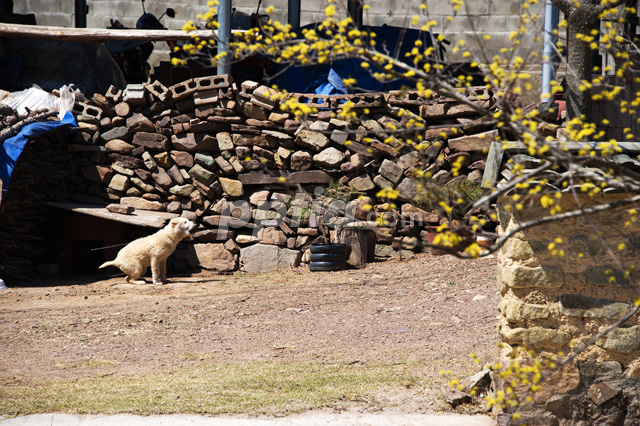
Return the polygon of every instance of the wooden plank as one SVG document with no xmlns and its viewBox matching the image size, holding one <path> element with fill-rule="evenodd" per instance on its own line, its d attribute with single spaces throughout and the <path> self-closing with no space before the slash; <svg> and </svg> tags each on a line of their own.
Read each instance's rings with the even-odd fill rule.
<svg viewBox="0 0 640 426">
<path fill-rule="evenodd" d="M 83 28 L 73 28 L 46 26 L 38 26 L 0 23 L 0 38 L 8 37 L 88 43 L 102 43 L 111 41 L 126 40 L 157 41 L 166 41 L 189 40 L 194 35 L 202 39 L 213 39 L 217 37 L 217 30 L 200 30 L 188 33 L 181 30 L 150 30 Z M 243 33 L 243 30 L 233 30 L 231 34 Z"/>
<path fill-rule="evenodd" d="M 155 228 L 163 228 L 170 219 L 180 215 L 173 213 L 148 211 L 142 210 L 135 210 L 132 215 L 126 215 L 109 212 L 105 207 L 88 205 L 76 203 L 45 202 L 46 205 L 53 207 L 101 218 L 129 224 L 139 226 Z"/>
<path fill-rule="evenodd" d="M 487 157 L 485 168 L 481 184 L 481 187 L 486 188 L 494 188 L 499 176 L 504 152 L 502 146 L 502 142 L 493 141 L 491 143 Z"/>
</svg>

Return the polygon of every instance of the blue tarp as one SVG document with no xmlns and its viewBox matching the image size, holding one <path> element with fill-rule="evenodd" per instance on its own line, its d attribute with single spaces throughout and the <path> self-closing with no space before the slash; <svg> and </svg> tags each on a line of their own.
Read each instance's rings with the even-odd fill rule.
<svg viewBox="0 0 640 426">
<path fill-rule="evenodd" d="M 32 123 L 24 127 L 19 134 L 6 140 L 0 147 L 0 180 L 2 180 L 2 199 L 9 187 L 10 179 L 12 173 L 16 166 L 18 160 L 29 140 L 58 129 L 64 126 L 77 126 L 76 122 L 71 111 L 68 111 L 61 121 L 53 121 Z"/>
<path fill-rule="evenodd" d="M 276 65 L 266 73 L 278 76 L 269 82 L 292 93 L 307 93 L 328 94 L 316 90 L 321 82 L 327 82 L 332 71 L 341 79 L 355 78 L 359 89 L 369 92 L 379 92 L 400 89 L 403 85 L 411 87 L 413 83 L 402 79 L 383 83 L 374 78 L 373 73 L 383 71 L 373 66 L 367 70 L 360 66 L 362 59 L 344 59 L 333 61 L 329 64 L 299 65 L 291 67 L 285 70 L 286 65 Z M 421 40 L 423 50 L 433 45 L 430 33 L 412 29 L 384 25 L 382 26 L 364 26 L 363 30 L 367 33 L 376 33 L 376 50 L 396 58 L 400 61 L 409 61 L 405 54 L 411 52 L 416 40 Z M 300 35 L 303 29 L 315 29 L 318 24 L 311 24 L 295 30 Z M 324 33 L 317 30 L 318 36 L 322 37 Z M 434 57 L 427 60 L 432 62 Z"/>
</svg>

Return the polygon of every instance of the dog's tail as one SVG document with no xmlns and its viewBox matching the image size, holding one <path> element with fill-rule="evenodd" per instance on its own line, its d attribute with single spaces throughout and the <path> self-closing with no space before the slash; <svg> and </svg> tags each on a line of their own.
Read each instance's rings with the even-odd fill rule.
<svg viewBox="0 0 640 426">
<path fill-rule="evenodd" d="M 99 269 L 102 269 L 109 266 L 116 266 L 115 263 L 115 261 L 110 261 L 103 263 L 100 267 L 99 265 Z"/>
</svg>

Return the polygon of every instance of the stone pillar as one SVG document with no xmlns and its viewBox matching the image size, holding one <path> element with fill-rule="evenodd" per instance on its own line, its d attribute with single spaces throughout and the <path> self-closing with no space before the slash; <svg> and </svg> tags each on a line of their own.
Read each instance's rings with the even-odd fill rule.
<svg viewBox="0 0 640 426">
<path fill-rule="evenodd" d="M 498 255 L 498 284 L 501 295 L 499 333 L 504 346 L 504 356 L 519 359 L 525 364 L 536 359 L 561 352 L 568 354 L 629 312 L 640 295 L 640 270 L 631 271 L 627 280 L 626 270 L 640 260 L 640 221 L 635 223 L 628 207 L 542 225 L 517 233 L 507 242 Z M 513 424 L 583 424 L 640 425 L 640 322 L 636 314 L 620 327 L 584 351 L 574 362 L 545 382 L 543 390 L 533 394 L 533 403 L 523 409 L 523 417 Z M 500 232 L 504 234 L 527 222 L 548 215 L 536 197 L 517 201 L 525 206 L 519 211 L 510 197 L 502 197 L 498 203 Z M 624 196 L 615 194 L 603 196 L 596 200 L 584 196 L 579 201 L 587 206 L 614 201 Z M 573 196 L 568 194 L 559 200 L 564 213 L 577 207 Z"/>
</svg>

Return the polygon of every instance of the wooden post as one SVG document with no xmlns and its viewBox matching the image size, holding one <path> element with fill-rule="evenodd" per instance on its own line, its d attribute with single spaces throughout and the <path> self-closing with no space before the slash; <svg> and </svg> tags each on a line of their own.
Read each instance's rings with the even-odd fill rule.
<svg viewBox="0 0 640 426">
<path fill-rule="evenodd" d="M 375 254 L 376 235 L 373 229 L 366 227 L 352 227 L 346 227 L 336 228 L 335 235 L 336 242 L 341 243 L 346 245 L 350 254 L 347 263 L 352 266 L 357 267 L 362 267 L 368 262 L 373 261 Z"/>
</svg>

